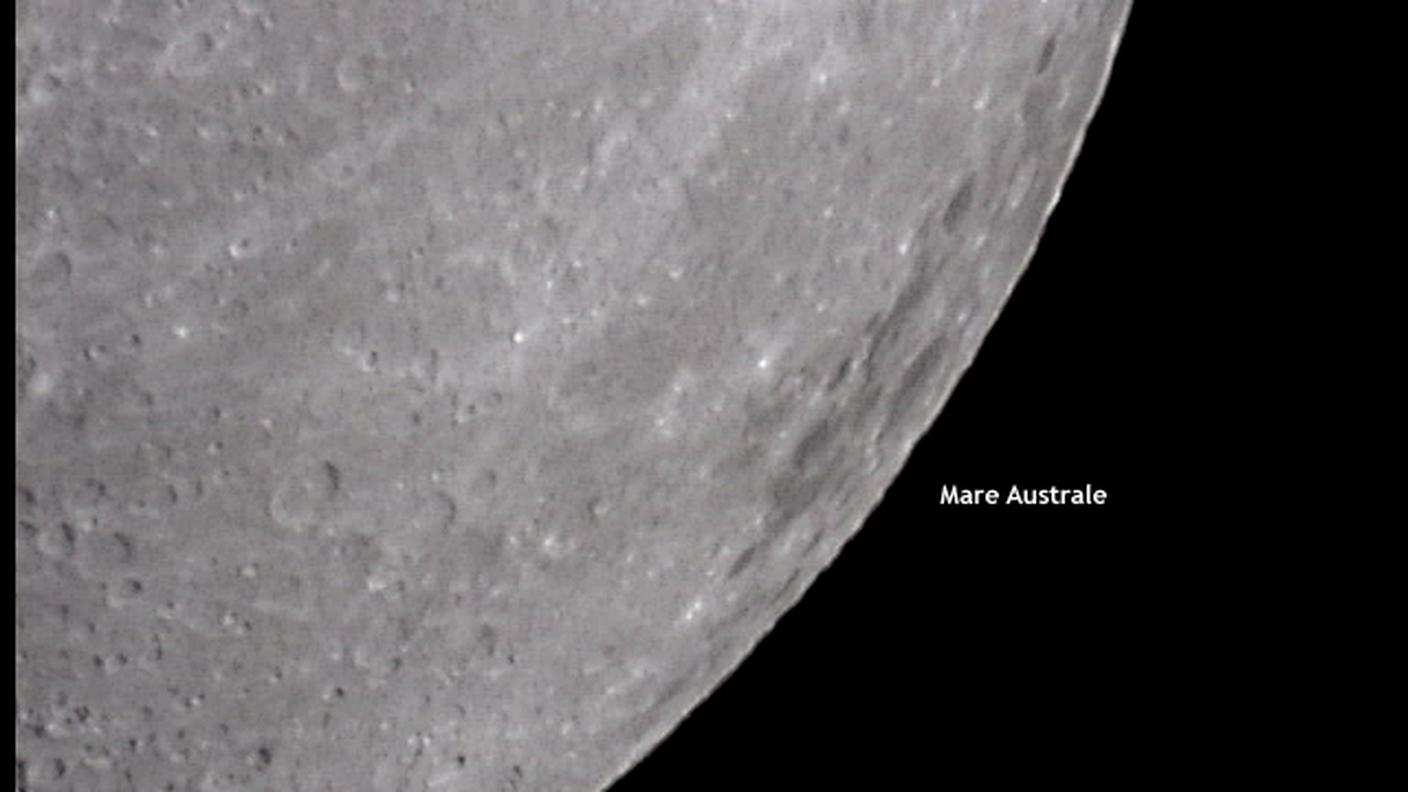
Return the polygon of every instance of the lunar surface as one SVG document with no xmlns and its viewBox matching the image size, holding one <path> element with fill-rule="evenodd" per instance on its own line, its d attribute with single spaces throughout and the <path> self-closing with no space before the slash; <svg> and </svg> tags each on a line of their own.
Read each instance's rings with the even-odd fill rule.
<svg viewBox="0 0 1408 792">
<path fill-rule="evenodd" d="M 19 0 L 16 12 L 16 788 L 28 790 L 598 790 L 629 769 L 737 665 L 861 525 L 970 361 L 1031 253 L 1100 95 L 1128 10 L 1123 0 L 860 2 L 845 0 L 410 2 Z"/>
</svg>

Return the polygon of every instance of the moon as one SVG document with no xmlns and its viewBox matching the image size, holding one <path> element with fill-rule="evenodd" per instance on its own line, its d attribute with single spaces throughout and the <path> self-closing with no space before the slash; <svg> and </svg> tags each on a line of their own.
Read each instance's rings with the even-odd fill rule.
<svg viewBox="0 0 1408 792">
<path fill-rule="evenodd" d="M 1032 253 L 1100 98 L 1129 8 L 1124 0 L 868 2 L 825 0 L 418 3 L 413 7 L 242 0 L 228 4 L 18 3 L 16 37 L 16 751 L 21 789 L 599 790 L 631 768 L 736 667 L 863 523 L 975 354 Z"/>
</svg>

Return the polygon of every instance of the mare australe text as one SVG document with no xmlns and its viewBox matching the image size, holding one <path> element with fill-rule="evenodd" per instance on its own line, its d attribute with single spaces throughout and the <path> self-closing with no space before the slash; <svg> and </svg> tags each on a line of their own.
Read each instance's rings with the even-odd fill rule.
<svg viewBox="0 0 1408 792">
<path fill-rule="evenodd" d="M 1059 505 L 1105 505 L 1108 496 L 1106 491 L 1087 484 L 1077 489 L 1052 487 L 1040 488 L 1029 488 L 1013 485 L 1005 493 L 997 489 L 963 488 L 952 485 L 944 485 L 940 490 L 940 505 L 1032 505 L 1036 506 Z"/>
</svg>

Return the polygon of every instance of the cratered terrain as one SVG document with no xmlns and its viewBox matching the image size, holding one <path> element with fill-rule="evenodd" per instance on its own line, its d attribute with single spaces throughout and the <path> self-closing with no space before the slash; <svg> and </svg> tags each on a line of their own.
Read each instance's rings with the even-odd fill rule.
<svg viewBox="0 0 1408 792">
<path fill-rule="evenodd" d="M 966 367 L 1029 258 L 1099 99 L 1128 8 L 1122 0 L 863 2 L 844 0 L 517 2 L 21 2 L 16 9 L 16 788 L 32 790 L 597 790 L 628 769 L 736 666 L 858 529 Z"/>
</svg>

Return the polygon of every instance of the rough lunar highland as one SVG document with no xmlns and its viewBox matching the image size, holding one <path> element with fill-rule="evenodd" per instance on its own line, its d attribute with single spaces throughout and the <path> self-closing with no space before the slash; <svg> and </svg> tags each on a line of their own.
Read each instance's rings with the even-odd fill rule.
<svg viewBox="0 0 1408 792">
<path fill-rule="evenodd" d="M 1128 8 L 1122 0 L 1000 2 L 715 1 L 368 3 L 19 1 L 16 38 L 16 688 L 17 788 L 32 790 L 598 790 L 652 747 L 737 664 L 859 527 L 972 357 L 1030 254 L 1098 100 Z"/>
</svg>

